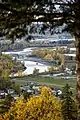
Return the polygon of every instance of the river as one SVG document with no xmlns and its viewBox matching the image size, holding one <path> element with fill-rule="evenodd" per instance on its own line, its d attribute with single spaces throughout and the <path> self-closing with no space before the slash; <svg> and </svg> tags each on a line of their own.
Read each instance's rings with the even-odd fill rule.
<svg viewBox="0 0 80 120">
<path fill-rule="evenodd" d="M 33 72 L 35 68 L 38 69 L 39 69 L 39 73 L 43 72 L 48 71 L 49 64 L 48 66 L 47 63 L 36 58 L 35 57 L 35 61 L 34 58 L 30 58 L 26 56 L 31 55 L 32 51 L 33 50 L 37 48 L 33 47 L 31 48 L 26 48 L 21 51 L 15 51 L 1 52 L 4 54 L 9 54 L 13 56 L 13 59 L 17 58 L 16 59 L 16 60 L 21 61 L 24 65 L 26 68 L 25 72 L 24 70 L 22 74 L 25 75 L 33 74 Z M 29 60 L 30 59 L 32 60 Z"/>
</svg>

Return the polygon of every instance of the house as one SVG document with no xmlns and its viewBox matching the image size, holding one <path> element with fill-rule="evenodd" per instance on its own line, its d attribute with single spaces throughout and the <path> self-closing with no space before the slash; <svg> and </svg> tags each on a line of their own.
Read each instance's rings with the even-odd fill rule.
<svg viewBox="0 0 80 120">
<path fill-rule="evenodd" d="M 5 98 L 5 97 L 7 94 L 4 90 L 0 90 L 0 99 Z"/>
<path fill-rule="evenodd" d="M 14 94 L 15 92 L 15 90 L 13 89 L 8 89 L 7 92 L 9 94 Z"/>
</svg>

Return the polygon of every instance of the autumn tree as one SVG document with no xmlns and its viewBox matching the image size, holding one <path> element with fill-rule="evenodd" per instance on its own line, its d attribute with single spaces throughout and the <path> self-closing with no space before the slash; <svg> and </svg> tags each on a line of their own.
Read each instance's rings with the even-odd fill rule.
<svg viewBox="0 0 80 120">
<path fill-rule="evenodd" d="M 14 120 L 63 120 L 62 114 L 61 111 L 61 101 L 58 99 L 53 95 L 52 96 L 51 89 L 49 88 L 42 88 L 41 91 L 41 95 L 39 96 L 35 96 L 31 97 L 28 101 L 26 101 L 22 99 L 17 100 L 7 113 L 4 116 L 4 120 L 11 120 L 9 119 Z"/>
<path fill-rule="evenodd" d="M 0 120 L 4 120 L 2 116 L 0 116 Z"/>
<path fill-rule="evenodd" d="M 8 55 L 6 55 L 2 54 L 1 56 L 0 54 L 0 78 L 5 79 L 9 78 L 9 76 L 11 73 L 15 73 L 19 71 L 17 70 L 24 70 L 24 67 L 22 63 L 15 61 L 17 60 L 12 60 L 12 56 Z"/>
<path fill-rule="evenodd" d="M 12 83 L 9 78 L 9 75 L 11 75 L 11 73 L 15 73 L 19 71 L 17 70 L 22 70 L 20 69 L 24 70 L 24 66 L 22 65 L 23 64 L 14 60 L 12 60 L 12 57 L 8 55 L 0 55 L 0 89 L 3 90 L 1 89 L 5 90 L 6 90 L 6 89 L 11 87 Z M 17 86 L 13 85 L 13 87 L 16 89 Z M 14 86 L 15 86 L 16 87 L 14 87 Z"/>
</svg>

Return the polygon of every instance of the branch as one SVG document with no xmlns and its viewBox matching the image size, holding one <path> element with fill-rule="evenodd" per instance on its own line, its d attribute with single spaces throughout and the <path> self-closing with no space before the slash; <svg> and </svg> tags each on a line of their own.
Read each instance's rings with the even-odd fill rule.
<svg viewBox="0 0 80 120">
<path fill-rule="evenodd" d="M 68 17 L 75 17 L 75 15 L 71 13 L 67 12 L 57 12 L 51 13 L 47 12 L 49 13 L 43 12 L 39 12 L 33 11 L 35 12 L 27 11 L 20 11 L 22 12 L 18 12 L 17 15 L 18 17 L 18 15 L 22 16 L 20 15 L 25 15 L 26 18 L 27 14 L 29 16 L 39 16 L 50 17 L 54 16 L 52 17 L 63 17 L 61 16 Z"/>
</svg>

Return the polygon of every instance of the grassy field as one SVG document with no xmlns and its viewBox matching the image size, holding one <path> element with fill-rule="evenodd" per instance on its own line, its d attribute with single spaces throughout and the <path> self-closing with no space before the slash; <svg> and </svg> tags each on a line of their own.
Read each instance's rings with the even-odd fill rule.
<svg viewBox="0 0 80 120">
<path fill-rule="evenodd" d="M 75 77 L 71 78 L 70 77 L 67 81 L 67 79 L 63 79 L 62 77 L 58 77 L 52 78 L 48 77 L 36 76 L 28 76 L 26 77 L 16 78 L 15 82 L 19 85 L 26 85 L 27 82 L 36 82 L 42 85 L 49 85 L 55 88 L 57 88 L 61 89 L 67 84 L 69 84 L 73 92 L 74 90 L 75 92 L 76 82 L 76 78 Z"/>
</svg>

